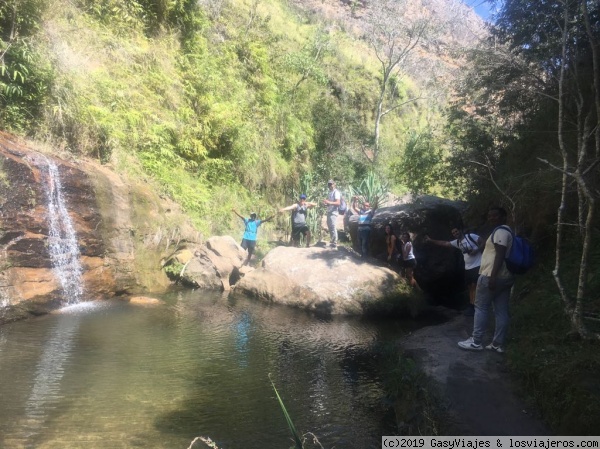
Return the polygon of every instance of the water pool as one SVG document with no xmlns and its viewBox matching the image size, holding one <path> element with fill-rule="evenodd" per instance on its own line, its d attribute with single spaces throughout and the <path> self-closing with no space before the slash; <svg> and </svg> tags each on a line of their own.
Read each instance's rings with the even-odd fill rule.
<svg viewBox="0 0 600 449">
<path fill-rule="evenodd" d="M 152 307 L 135 306 L 121 301 L 90 302 L 68 307 L 56 313 L 24 322 L 13 323 L 0 327 L 0 448 L 145 448 L 186 449 L 195 436 L 209 436 L 223 449 L 283 449 L 292 446 L 288 429 L 269 380 L 270 375 L 299 431 L 315 433 L 324 448 L 380 448 L 382 435 L 394 434 L 394 419 L 390 404 L 385 399 L 372 348 L 381 339 L 399 336 L 407 328 L 396 322 L 380 323 L 358 318 L 318 318 L 302 311 L 204 292 L 180 291 L 162 296 L 163 304 Z"/>
</svg>

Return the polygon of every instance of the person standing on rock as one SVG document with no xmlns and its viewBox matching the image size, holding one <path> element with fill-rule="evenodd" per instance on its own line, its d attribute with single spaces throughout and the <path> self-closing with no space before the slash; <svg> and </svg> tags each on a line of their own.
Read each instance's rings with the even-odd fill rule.
<svg viewBox="0 0 600 449">
<path fill-rule="evenodd" d="M 371 224 L 377 205 L 375 205 L 372 209 L 368 201 L 364 201 L 362 206 L 359 210 L 357 207 L 358 203 L 358 197 L 354 196 L 352 199 L 352 203 L 351 208 L 352 212 L 358 216 L 358 244 L 360 253 L 363 258 L 368 256 L 370 232 L 371 232 Z"/>
<path fill-rule="evenodd" d="M 245 227 L 241 247 L 247 250 L 248 255 L 244 265 L 248 265 L 250 262 L 256 246 L 258 228 L 260 225 L 273 219 L 274 215 L 271 216 L 263 220 L 257 219 L 257 214 L 254 212 L 251 213 L 249 218 L 245 218 L 234 209 L 231 210 L 234 213 L 243 220 Z"/>
<path fill-rule="evenodd" d="M 510 292 L 514 282 L 514 276 L 508 271 L 505 261 L 505 256 L 510 253 L 512 245 L 512 232 L 505 224 L 507 220 L 507 213 L 502 207 L 493 207 L 488 212 L 488 221 L 495 229 L 487 240 L 483 251 L 478 283 L 476 289 L 474 323 L 472 336 L 466 340 L 458 342 L 459 347 L 466 350 L 479 351 L 483 349 L 482 340 L 488 324 L 489 307 L 493 305 L 495 316 L 495 332 L 492 342 L 484 348 L 500 353 L 504 352 L 504 348 L 509 322 L 509 304 Z"/>
<path fill-rule="evenodd" d="M 474 316 L 475 293 L 479 274 L 484 243 L 481 237 L 473 233 L 465 233 L 457 227 L 451 228 L 451 233 L 456 240 L 447 241 L 435 240 L 425 236 L 424 241 L 430 243 L 440 246 L 459 249 L 463 255 L 465 266 L 465 280 L 468 288 L 470 304 L 465 313 L 468 316 Z"/>
<path fill-rule="evenodd" d="M 400 239 L 402 243 L 401 251 L 402 255 L 402 261 L 401 265 L 403 269 L 405 278 L 409 284 L 414 287 L 416 286 L 416 282 L 413 275 L 414 268 L 415 268 L 417 263 L 416 258 L 414 255 L 412 243 L 410 235 L 407 231 L 401 234 Z"/>
<path fill-rule="evenodd" d="M 327 208 L 327 224 L 330 236 L 330 248 L 337 248 L 337 241 L 338 237 L 337 232 L 337 228 L 338 208 L 341 203 L 341 193 L 336 188 L 336 184 L 332 178 L 328 182 L 329 193 L 327 199 L 323 199 L 323 203 Z"/>
<path fill-rule="evenodd" d="M 307 249 L 310 245 L 311 234 L 308 226 L 306 220 L 309 208 L 316 207 L 318 203 L 306 202 L 306 194 L 301 194 L 297 203 L 286 207 L 279 210 L 279 212 L 292 211 L 292 232 L 291 239 L 293 246 L 298 247 L 300 246 L 301 235 L 305 237 L 306 244 Z"/>
<path fill-rule="evenodd" d="M 384 229 L 386 245 L 386 260 L 391 266 L 397 262 L 399 255 L 397 248 L 397 238 L 395 234 L 391 223 L 387 223 Z"/>
</svg>

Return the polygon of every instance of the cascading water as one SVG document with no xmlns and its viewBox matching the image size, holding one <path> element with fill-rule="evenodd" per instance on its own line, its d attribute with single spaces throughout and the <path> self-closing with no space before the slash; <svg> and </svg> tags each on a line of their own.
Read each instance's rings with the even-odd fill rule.
<svg viewBox="0 0 600 449">
<path fill-rule="evenodd" d="M 58 169 L 55 163 L 47 158 L 46 159 L 48 189 L 47 189 L 49 232 L 49 253 L 55 274 L 61 283 L 66 304 L 75 304 L 80 302 L 83 292 L 81 277 L 82 269 L 80 262 L 80 254 L 76 235 L 72 221 L 70 217 L 62 191 L 62 186 Z"/>
</svg>

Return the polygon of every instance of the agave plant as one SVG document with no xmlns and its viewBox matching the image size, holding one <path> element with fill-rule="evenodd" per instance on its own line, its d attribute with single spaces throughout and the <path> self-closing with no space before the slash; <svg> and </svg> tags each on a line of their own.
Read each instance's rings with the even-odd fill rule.
<svg viewBox="0 0 600 449">
<path fill-rule="evenodd" d="M 379 207 L 385 205 L 388 199 L 389 184 L 371 171 L 362 180 L 356 187 L 350 186 L 349 189 L 350 197 L 356 196 L 363 202 L 368 201 L 371 205 Z"/>
</svg>

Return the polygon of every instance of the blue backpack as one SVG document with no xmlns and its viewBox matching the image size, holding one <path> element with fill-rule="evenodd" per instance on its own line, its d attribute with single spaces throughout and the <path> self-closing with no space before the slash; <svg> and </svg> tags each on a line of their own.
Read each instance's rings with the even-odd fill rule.
<svg viewBox="0 0 600 449">
<path fill-rule="evenodd" d="M 500 226 L 493 230 L 491 238 L 493 243 L 494 239 L 494 235 L 497 229 L 503 228 L 511 233 L 512 237 L 512 244 L 510 253 L 505 256 L 505 261 L 507 269 L 514 274 L 524 274 L 534 265 L 534 251 L 529 241 L 522 237 L 516 236 L 510 228 L 506 226 Z"/>
</svg>

